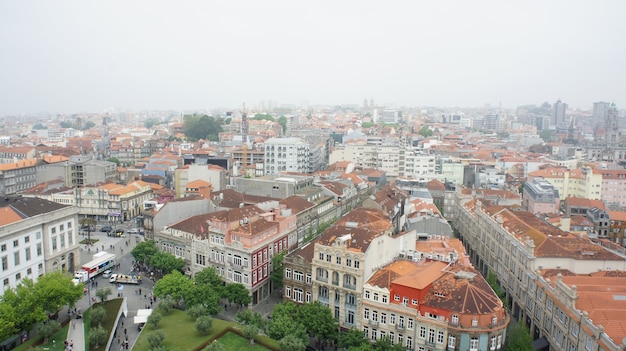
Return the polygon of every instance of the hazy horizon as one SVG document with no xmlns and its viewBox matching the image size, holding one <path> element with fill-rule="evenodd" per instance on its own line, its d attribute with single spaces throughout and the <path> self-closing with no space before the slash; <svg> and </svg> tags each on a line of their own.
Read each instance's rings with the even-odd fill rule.
<svg viewBox="0 0 626 351">
<path fill-rule="evenodd" d="M 138 110 L 182 110 L 240 106 L 244 102 L 253 107 L 262 99 L 297 105 L 304 99 L 311 105 L 362 104 L 364 98 L 405 106 L 476 107 L 487 105 L 508 107 L 561 100 L 572 107 L 591 108 L 593 101 L 615 102 L 619 108 L 625 108 L 626 48 L 619 37 L 626 32 L 626 1 L 532 1 L 516 2 L 488 1 L 396 2 L 352 1 L 303 3 L 287 1 L 241 2 L 183 1 L 25 1 L 0 1 L 0 116 L 46 111 L 50 113 L 99 112 L 111 107 Z"/>
</svg>

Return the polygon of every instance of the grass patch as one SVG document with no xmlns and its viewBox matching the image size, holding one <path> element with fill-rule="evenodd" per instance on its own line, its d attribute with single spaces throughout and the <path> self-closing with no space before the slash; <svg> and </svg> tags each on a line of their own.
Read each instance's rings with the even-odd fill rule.
<svg viewBox="0 0 626 351">
<path fill-rule="evenodd" d="M 44 348 L 48 348 L 49 350 L 53 350 L 54 341 L 56 341 L 56 346 L 57 350 L 63 350 L 64 341 L 67 339 L 69 324 L 68 324 L 55 333 L 52 337 L 50 337 L 47 344 L 43 344 L 43 338 L 39 337 L 31 338 L 27 342 L 20 345 L 12 350 L 17 351 L 25 351 L 37 346 Z"/>
<path fill-rule="evenodd" d="M 243 337 L 235 333 L 231 332 L 228 332 L 221 337 L 217 339 L 224 347 L 224 351 L 236 351 L 244 349 L 254 351 L 266 351 L 270 349 L 261 346 L 263 345 L 256 344 L 252 346 L 249 346 L 249 341 Z"/>
<path fill-rule="evenodd" d="M 106 311 L 106 317 L 102 324 L 103 329 L 108 332 L 108 337 L 110 337 L 113 330 L 118 313 L 122 303 L 123 299 L 119 298 L 114 299 L 92 305 L 92 306 L 103 306 Z M 97 327 L 97 325 L 92 325 L 90 315 L 90 308 L 84 313 L 85 339 L 86 349 L 92 351 L 104 351 L 106 347 L 106 342 L 102 344 L 96 349 L 95 346 L 89 344 L 89 332 L 91 327 Z"/>
<path fill-rule="evenodd" d="M 85 239 L 79 242 L 79 244 L 86 245 L 93 244 L 99 241 L 99 239 L 95 239 L 91 238 L 93 239 Z"/>
<path fill-rule="evenodd" d="M 165 339 L 163 345 L 170 350 L 194 350 L 219 334 L 229 327 L 242 330 L 242 326 L 236 323 L 217 319 L 213 319 L 212 329 L 208 335 L 204 336 L 199 334 L 195 328 L 195 321 L 183 311 L 175 310 L 171 310 L 168 314 L 163 316 L 158 329 L 165 333 Z M 133 348 L 134 351 L 149 351 L 150 349 L 147 338 L 148 334 L 155 330 L 150 325 L 146 325 L 139 337 Z M 266 344 L 279 349 L 278 343 L 266 336 L 262 335 L 256 338 L 262 341 Z M 242 338 L 247 348 L 248 341 Z M 257 350 L 267 350 L 266 348 L 262 348 Z"/>
</svg>

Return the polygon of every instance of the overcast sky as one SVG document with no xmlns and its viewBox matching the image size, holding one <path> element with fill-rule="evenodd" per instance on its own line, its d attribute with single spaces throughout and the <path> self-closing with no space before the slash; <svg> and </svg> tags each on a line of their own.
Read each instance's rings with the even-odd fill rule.
<svg viewBox="0 0 626 351">
<path fill-rule="evenodd" d="M 252 106 L 264 99 L 299 105 L 303 99 L 312 104 L 362 104 L 364 98 L 373 98 L 376 102 L 412 106 L 470 107 L 501 103 L 505 107 L 561 99 L 571 105 L 589 108 L 594 101 L 615 101 L 621 109 L 626 103 L 626 1 L 340 1 L 108 1 L 17 0 L 0 2 L 0 115 L 39 112 L 100 112 L 109 107 L 128 109 L 193 109 L 240 106 L 244 102 Z"/>
</svg>

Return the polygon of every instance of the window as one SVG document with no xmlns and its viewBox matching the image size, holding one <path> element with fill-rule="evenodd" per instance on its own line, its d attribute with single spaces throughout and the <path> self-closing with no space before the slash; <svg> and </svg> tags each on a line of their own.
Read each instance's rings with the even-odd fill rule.
<svg viewBox="0 0 626 351">
<path fill-rule="evenodd" d="M 33 269 L 29 268 L 27 270 L 27 275 L 31 275 L 32 274 L 32 270 Z"/>
<path fill-rule="evenodd" d="M 374 329 L 373 328 L 371 338 L 372 340 L 376 340 L 377 338 L 377 331 L 378 330 Z"/>
<path fill-rule="evenodd" d="M 7 278 L 5 278 L 3 282 L 4 287 L 8 287 L 9 283 L 9 279 Z"/>
<path fill-rule="evenodd" d="M 473 319 L 472 322 L 472 327 L 477 327 L 478 325 L 478 321 L 477 319 Z"/>
<path fill-rule="evenodd" d="M 365 297 L 366 299 L 370 299 L 370 292 L 369 290 L 365 290 Z"/>
<path fill-rule="evenodd" d="M 444 332 L 442 331 L 438 331 L 437 336 L 437 343 L 442 344 L 443 344 L 444 340 Z"/>
<path fill-rule="evenodd" d="M 324 254 L 323 252 L 319 252 L 319 260 L 324 260 Z"/>
<path fill-rule="evenodd" d="M 400 296 L 396 294 L 394 294 L 394 301 L 400 301 Z"/>
<path fill-rule="evenodd" d="M 306 292 L 306 303 L 310 303 L 311 301 L 312 296 L 310 292 Z"/>
<path fill-rule="evenodd" d="M 396 321 L 396 315 L 394 314 L 390 314 L 390 324 L 391 324 L 395 325 Z"/>
<path fill-rule="evenodd" d="M 376 311 L 372 311 L 372 321 L 377 322 L 378 320 L 378 312 Z"/>
<path fill-rule="evenodd" d="M 346 266 L 351 267 L 352 265 L 352 260 L 349 258 L 347 258 L 346 261 Z"/>
<path fill-rule="evenodd" d="M 349 324 L 355 324 L 355 312 L 353 311 L 348 311 L 347 314 L 346 318 L 346 322 Z"/>
<path fill-rule="evenodd" d="M 373 295 L 373 299 L 374 301 L 378 301 L 379 299 L 379 295 L 376 291 Z"/>
<path fill-rule="evenodd" d="M 434 344 L 435 340 L 435 330 L 433 329 L 429 329 L 428 334 L 428 340 L 427 342 L 431 344 Z"/>
<path fill-rule="evenodd" d="M 457 325 L 459 321 L 459 319 L 458 315 L 453 315 L 451 319 L 452 324 Z"/>
<path fill-rule="evenodd" d="M 7 246 L 6 244 L 2 244 L 0 247 L 0 252 L 4 252 L 7 251 Z"/>
<path fill-rule="evenodd" d="M 408 349 L 412 349 L 412 338 L 409 336 L 407 336 L 407 340 L 406 344 Z"/>
<path fill-rule="evenodd" d="M 383 303 L 387 303 L 388 301 L 388 295 L 382 295 L 382 301 Z"/>
<path fill-rule="evenodd" d="M 365 338 L 368 338 L 369 336 L 369 328 L 367 327 L 363 327 L 364 335 Z"/>
<path fill-rule="evenodd" d="M 31 252 L 30 248 L 26 248 L 25 251 L 25 260 L 27 261 L 31 260 Z"/>
<path fill-rule="evenodd" d="M 416 299 L 412 299 L 411 304 L 414 305 L 418 305 L 418 300 Z"/>
<path fill-rule="evenodd" d="M 287 286 L 286 288 L 285 286 L 285 296 L 290 298 L 291 296 L 291 287 Z"/>
<path fill-rule="evenodd" d="M 25 236 L 24 238 L 24 242 L 27 243 L 31 242 L 30 241 L 30 237 L 29 236 Z"/>
<path fill-rule="evenodd" d="M 52 250 L 55 251 L 57 250 L 57 239 L 58 238 L 54 237 L 52 239 Z"/>
<path fill-rule="evenodd" d="M 14 248 L 19 246 L 19 240 L 14 240 L 13 242 L 13 246 Z"/>
<path fill-rule="evenodd" d="M 298 271 L 294 271 L 293 274 L 294 280 L 302 282 L 304 281 L 304 274 L 302 272 Z"/>
<path fill-rule="evenodd" d="M 341 256 L 336 256 L 336 263 L 340 265 L 342 261 L 342 260 Z"/>
<path fill-rule="evenodd" d="M 492 325 L 496 325 L 497 324 L 497 320 L 498 320 L 497 316 L 493 316 L 492 321 Z"/>
<path fill-rule="evenodd" d="M 366 308 L 365 307 L 363 317 L 365 320 L 369 320 L 370 314 L 370 310 Z"/>
<path fill-rule="evenodd" d="M 470 340 L 470 351 L 478 351 L 478 348 L 479 342 L 477 337 L 472 337 Z"/>
<path fill-rule="evenodd" d="M 346 303 L 350 305 L 356 305 L 356 296 L 352 294 L 347 294 L 346 297 Z"/>
<path fill-rule="evenodd" d="M 15 276 L 15 278 L 18 282 L 21 278 L 21 273 L 17 273 Z"/>
<path fill-rule="evenodd" d="M 360 262 L 358 260 L 354 260 L 354 268 L 359 268 L 360 266 Z"/>
<path fill-rule="evenodd" d="M 8 270 L 8 260 L 7 256 L 3 256 L 1 260 L 2 264 L 2 271 Z"/>
<path fill-rule="evenodd" d="M 399 326 L 403 328 L 405 325 L 405 318 L 404 316 L 400 316 L 399 319 Z"/>
<path fill-rule="evenodd" d="M 419 337 L 423 339 L 426 337 L 426 327 L 422 326 L 420 328 L 420 332 Z"/>
<path fill-rule="evenodd" d="M 490 342 L 490 350 L 493 351 L 496 349 L 496 336 L 492 336 L 494 337 L 491 337 Z"/>
<path fill-rule="evenodd" d="M 403 297 L 403 301 L 401 302 L 405 305 L 408 305 L 409 300 L 408 297 Z"/>
<path fill-rule="evenodd" d="M 326 254 L 326 260 L 327 262 L 331 262 L 331 255 L 330 254 Z"/>
<path fill-rule="evenodd" d="M 293 295 L 293 299 L 298 302 L 302 303 L 304 300 L 303 301 L 304 295 L 303 290 L 298 288 L 294 288 Z"/>
<path fill-rule="evenodd" d="M 386 324 L 387 318 L 387 314 L 385 313 L 381 313 L 380 323 L 382 324 Z"/>
<path fill-rule="evenodd" d="M 42 245 L 41 243 L 37 243 L 36 248 L 36 254 L 37 256 L 41 256 L 42 254 Z"/>
<path fill-rule="evenodd" d="M 413 329 L 414 324 L 414 320 L 412 318 L 408 318 L 407 328 L 409 329 Z"/>
<path fill-rule="evenodd" d="M 451 335 L 449 335 L 448 338 L 448 349 L 453 350 L 455 348 L 455 344 L 456 340 L 455 336 Z"/>
<path fill-rule="evenodd" d="M 20 259 L 19 250 L 18 252 L 14 252 L 14 262 L 15 266 L 18 266 L 20 263 Z"/>
</svg>

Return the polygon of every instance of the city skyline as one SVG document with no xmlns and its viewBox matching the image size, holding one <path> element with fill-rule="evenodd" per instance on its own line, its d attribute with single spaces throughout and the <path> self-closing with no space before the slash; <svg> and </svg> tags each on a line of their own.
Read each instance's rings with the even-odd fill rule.
<svg viewBox="0 0 626 351">
<path fill-rule="evenodd" d="M 174 4 L 157 1 L 120 2 L 26 1 L 0 3 L 0 45 L 4 53 L 0 63 L 0 116 L 46 111 L 50 113 L 100 112 L 111 107 L 136 110 L 169 110 L 206 109 L 240 106 L 243 101 L 253 105 L 262 100 L 273 100 L 296 105 L 306 99 L 309 105 L 361 105 L 364 98 L 406 106 L 478 107 L 485 105 L 511 107 L 561 100 L 572 108 L 592 108 L 594 101 L 609 101 L 624 107 L 624 89 L 620 84 L 626 77 L 622 62 L 626 61 L 626 48 L 618 43 L 626 25 L 620 19 L 626 4 L 620 1 L 592 2 L 546 2 L 502 3 L 497 1 L 387 4 L 347 1 L 339 3 L 323 2 L 303 5 L 284 1 L 225 3 L 192 1 Z"/>
</svg>

